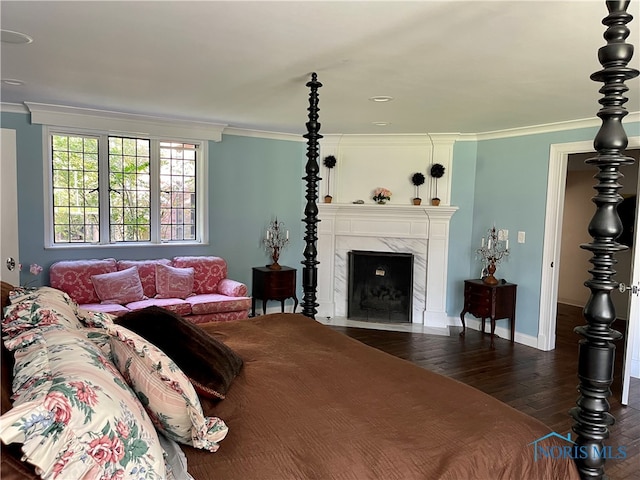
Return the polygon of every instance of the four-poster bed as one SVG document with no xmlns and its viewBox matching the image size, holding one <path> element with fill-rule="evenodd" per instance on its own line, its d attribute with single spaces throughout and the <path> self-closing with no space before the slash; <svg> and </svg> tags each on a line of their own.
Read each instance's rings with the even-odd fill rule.
<svg viewBox="0 0 640 480">
<path fill-rule="evenodd" d="M 222 418 L 230 430 L 215 454 L 183 445 L 190 473 L 196 480 L 307 479 L 435 479 L 439 478 L 552 479 L 602 478 L 605 459 L 589 457 L 575 462 L 566 452 L 567 440 L 536 420 L 475 389 L 379 351 L 332 330 L 313 320 L 316 314 L 318 194 L 318 142 L 320 138 L 318 89 L 322 86 L 315 73 L 307 85 L 310 89 L 306 175 L 305 237 L 302 314 L 273 314 L 245 320 L 204 325 L 204 330 L 232 348 L 244 360 L 244 366 L 231 385 L 223 402 L 202 398 L 204 413 Z M 611 13 L 605 20 L 607 45 L 599 55 L 605 69 L 593 78 L 605 82 L 602 112 L 603 126 L 596 139 L 597 157 L 589 161 L 600 168 L 596 213 L 591 229 L 595 241 L 584 247 L 594 253 L 593 280 L 587 283 L 593 294 L 584 312 L 589 325 L 578 330 L 586 338 L 581 342 L 579 372 L 581 397 L 572 413 L 578 445 L 601 448 L 611 422 L 607 402 L 612 375 L 613 341 L 620 335 L 609 328 L 615 316 L 608 294 L 617 284 L 612 278 L 619 222 L 616 215 L 618 166 L 629 161 L 621 156 L 626 138 L 620 122 L 625 115 L 624 82 L 638 73 L 626 67 L 633 50 L 624 43 L 630 18 L 625 12 L 628 2 L 607 2 Z M 32 468 L 22 462 L 18 445 L 2 446 L 2 479 L 36 478 Z M 2 414 L 10 409 L 11 359 L 3 349 L 2 376 Z M 6 299 L 3 283 L 3 308 Z"/>
<path fill-rule="evenodd" d="M 604 441 L 609 437 L 608 426 L 614 423 L 607 399 L 611 393 L 609 388 L 613 380 L 615 341 L 622 337 L 621 333 L 611 329 L 611 325 L 616 319 L 616 312 L 610 294 L 620 284 L 614 279 L 615 253 L 629 248 L 615 241 L 622 232 L 622 225 L 616 209 L 622 201 L 619 191 L 620 166 L 633 163 L 634 159 L 621 154 L 627 148 L 627 137 L 621 121 L 628 113 L 624 106 L 627 100 L 624 95 L 628 90 L 624 81 L 638 76 L 638 70 L 627 67 L 633 55 L 633 46 L 625 42 L 630 32 L 626 25 L 634 18 L 627 11 L 630 0 L 606 1 L 609 14 L 601 22 L 608 27 L 604 35 L 607 44 L 598 50 L 598 58 L 603 68 L 591 76 L 592 80 L 605 83 L 599 92 L 603 94 L 599 116 L 603 123 L 593 143 L 598 155 L 586 161 L 598 168 L 596 194 L 593 200 L 597 208 L 589 227 L 593 242 L 579 246 L 593 253 L 591 261 L 594 267 L 588 271 L 593 277 L 585 283 L 591 292 L 583 314 L 588 325 L 578 327 L 574 330 L 585 338 L 580 341 L 578 371 L 580 396 L 570 414 L 574 420 L 573 431 L 577 434 L 576 445 L 588 453 L 577 455 L 576 461 L 582 478 L 603 478 L 606 458 Z M 315 204 L 317 197 L 318 166 L 317 157 L 319 133 L 318 112 L 318 88 L 322 86 L 315 73 L 307 86 L 311 89 L 307 138 L 308 142 L 307 183 L 307 202 L 304 221 L 307 225 L 303 283 L 305 299 L 302 304 L 303 314 L 314 318 L 316 311 L 316 273 L 317 208 Z"/>
</svg>

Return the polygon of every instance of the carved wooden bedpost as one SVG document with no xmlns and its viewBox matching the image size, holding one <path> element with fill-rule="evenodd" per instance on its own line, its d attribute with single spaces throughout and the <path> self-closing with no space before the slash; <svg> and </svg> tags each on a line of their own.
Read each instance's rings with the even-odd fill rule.
<svg viewBox="0 0 640 480">
<path fill-rule="evenodd" d="M 319 134 L 320 126 L 318 122 L 318 88 L 323 86 L 317 79 L 317 74 L 312 72 L 312 79 L 305 85 L 310 88 L 308 115 L 309 120 L 306 124 L 307 132 L 303 137 L 307 139 L 307 151 L 306 176 L 302 178 L 306 181 L 306 197 L 305 217 L 302 222 L 306 223 L 305 238 L 305 245 L 303 266 L 303 298 L 301 304 L 303 314 L 308 317 L 315 318 L 317 304 L 316 300 L 317 280 L 317 251 L 316 247 L 317 237 L 318 210 L 317 206 L 318 192 L 318 182 L 321 178 L 317 175 L 319 171 L 318 156 L 318 140 L 323 136 Z"/>
<path fill-rule="evenodd" d="M 630 0 L 606 2 L 609 13 L 601 22 L 608 27 L 604 35 L 607 45 L 599 48 L 598 57 L 603 69 L 591 75 L 592 80 L 605 83 L 599 91 L 604 96 L 598 102 L 603 106 L 598 113 L 602 123 L 593 143 L 598 156 L 586 160 L 600 170 L 595 176 L 599 183 L 593 188 L 598 192 L 592 200 L 596 206 L 596 211 L 589 225 L 588 229 L 593 241 L 580 247 L 594 253 L 590 261 L 594 266 L 588 271 L 593 277 L 584 284 L 592 291 L 583 312 L 588 325 L 576 327 L 575 331 L 584 337 L 579 344 L 579 360 L 578 371 L 580 396 L 570 413 L 574 420 L 573 430 L 577 435 L 576 444 L 581 447 L 586 447 L 587 458 L 576 460 L 581 477 L 585 479 L 598 479 L 605 478 L 604 440 L 610 436 L 608 427 L 616 421 L 609 412 L 608 398 L 613 377 L 615 346 L 612 342 L 621 338 L 622 334 L 610 328 L 617 315 L 610 294 L 619 284 L 614 278 L 615 253 L 628 248 L 615 241 L 622 232 L 622 225 L 616 209 L 622 199 L 618 192 L 621 186 L 618 182 L 620 166 L 633 163 L 633 159 L 621 155 L 629 143 L 621 121 L 628 114 L 624 106 L 628 99 L 624 95 L 628 90 L 624 82 L 637 76 L 639 72 L 627 66 L 633 55 L 633 46 L 624 42 L 630 33 L 626 25 L 633 17 L 626 12 Z"/>
</svg>

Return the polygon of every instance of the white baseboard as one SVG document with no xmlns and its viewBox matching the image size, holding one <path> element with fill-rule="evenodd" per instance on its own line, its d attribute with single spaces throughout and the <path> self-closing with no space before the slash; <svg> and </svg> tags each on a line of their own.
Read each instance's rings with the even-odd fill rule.
<svg viewBox="0 0 640 480">
<path fill-rule="evenodd" d="M 520 333 L 516 330 L 515 335 L 514 342 L 538 349 L 538 342 L 537 337 Z M 465 317 L 466 327 L 477 331 L 481 331 L 481 321 L 480 319 Z M 498 326 L 497 324 L 494 334 L 498 337 L 505 339 L 510 340 L 510 329 L 503 326 Z M 461 322 L 459 317 L 449 317 L 451 326 L 456 326 L 461 327 Z M 490 326 L 491 322 L 487 318 L 485 327 L 485 331 L 490 332 Z M 498 320 L 499 323 L 502 320 Z"/>
</svg>

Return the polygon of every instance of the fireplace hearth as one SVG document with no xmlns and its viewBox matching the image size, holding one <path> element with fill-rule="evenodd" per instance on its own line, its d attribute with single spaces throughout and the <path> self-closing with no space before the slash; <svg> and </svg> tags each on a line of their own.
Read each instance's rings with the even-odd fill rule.
<svg viewBox="0 0 640 480">
<path fill-rule="evenodd" d="M 355 250 L 348 252 L 349 264 L 348 297 L 348 318 L 354 320 L 396 323 L 411 323 L 413 274 L 413 255 L 409 253 L 398 253 Z"/>
</svg>

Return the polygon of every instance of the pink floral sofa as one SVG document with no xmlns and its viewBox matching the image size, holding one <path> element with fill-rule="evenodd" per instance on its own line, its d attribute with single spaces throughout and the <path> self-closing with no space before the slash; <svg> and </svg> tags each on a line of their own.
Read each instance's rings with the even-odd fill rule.
<svg viewBox="0 0 640 480">
<path fill-rule="evenodd" d="M 196 323 L 203 323 L 215 321 L 225 321 L 248 318 L 251 301 L 245 284 L 227 278 L 227 264 L 223 258 L 212 256 L 182 256 L 171 259 L 137 260 L 117 260 L 113 258 L 86 260 L 59 261 L 50 267 L 50 286 L 65 292 L 85 310 L 119 315 L 150 306 L 160 306 Z"/>
</svg>

